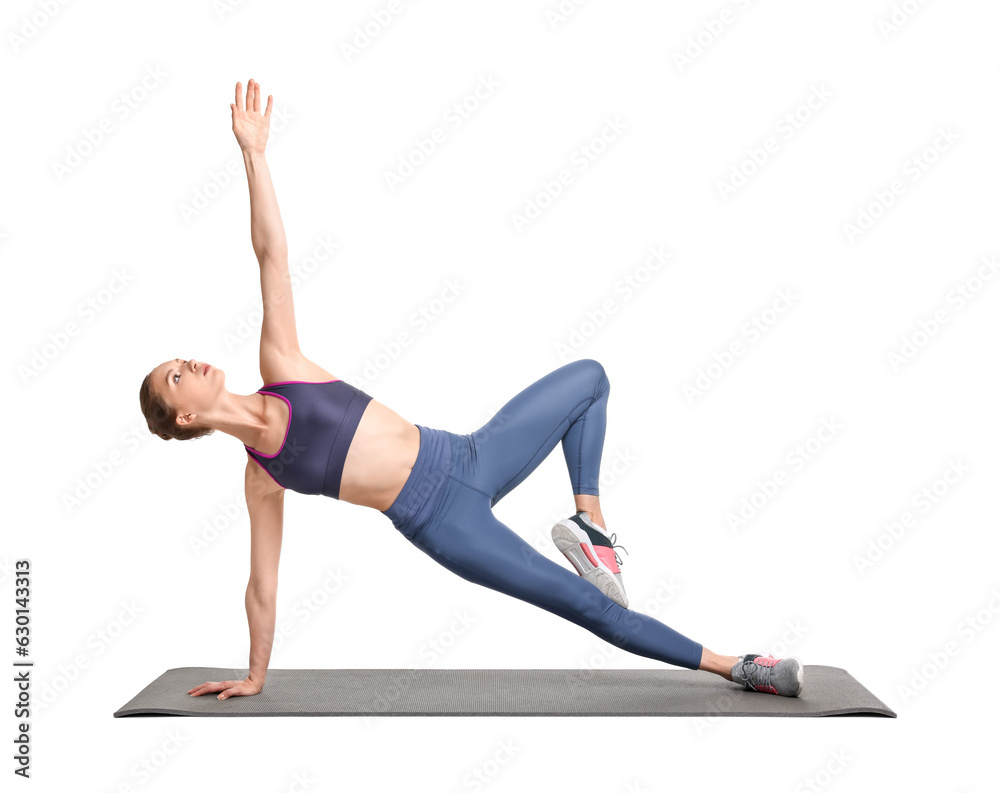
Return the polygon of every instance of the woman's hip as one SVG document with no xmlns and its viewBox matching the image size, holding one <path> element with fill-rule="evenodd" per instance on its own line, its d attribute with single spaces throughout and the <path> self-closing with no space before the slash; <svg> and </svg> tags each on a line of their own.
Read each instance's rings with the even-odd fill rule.
<svg viewBox="0 0 1000 793">
<path fill-rule="evenodd" d="M 449 490 L 449 484 L 474 472 L 475 460 L 475 447 L 470 435 L 464 435 L 416 424 L 420 432 L 420 443 L 416 459 L 408 477 L 392 505 L 383 512 L 403 535 L 411 539 L 440 512 Z"/>
</svg>

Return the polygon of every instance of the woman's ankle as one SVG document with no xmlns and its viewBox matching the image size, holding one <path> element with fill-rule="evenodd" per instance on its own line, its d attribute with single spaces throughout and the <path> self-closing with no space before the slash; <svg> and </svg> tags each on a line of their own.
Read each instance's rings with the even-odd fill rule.
<svg viewBox="0 0 1000 793">
<path fill-rule="evenodd" d="M 576 510 L 585 512 L 593 523 L 606 531 L 606 525 L 603 516 L 598 496 L 583 494 L 575 494 L 574 498 Z"/>
<path fill-rule="evenodd" d="M 701 662 L 699 669 L 705 671 L 709 671 L 726 679 L 732 681 L 731 671 L 733 666 L 740 661 L 739 657 L 733 656 L 723 656 L 715 653 L 703 647 L 703 653 Z"/>
</svg>

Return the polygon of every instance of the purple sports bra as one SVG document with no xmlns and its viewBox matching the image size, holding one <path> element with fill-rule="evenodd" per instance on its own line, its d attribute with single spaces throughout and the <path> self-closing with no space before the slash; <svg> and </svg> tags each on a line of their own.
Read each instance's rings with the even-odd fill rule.
<svg viewBox="0 0 1000 793">
<path fill-rule="evenodd" d="M 372 397 L 341 379 L 320 382 L 290 381 L 266 384 L 257 393 L 274 395 L 284 400 L 289 408 L 288 424 L 280 450 L 274 455 L 263 454 L 244 444 L 247 453 L 282 487 L 306 494 L 324 495 L 337 499 L 346 455 L 362 416 Z"/>
</svg>

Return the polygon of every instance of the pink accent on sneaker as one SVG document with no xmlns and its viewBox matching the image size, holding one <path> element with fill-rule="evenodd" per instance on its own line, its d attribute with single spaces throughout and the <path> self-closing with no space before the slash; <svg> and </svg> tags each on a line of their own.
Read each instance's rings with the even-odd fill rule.
<svg viewBox="0 0 1000 793">
<path fill-rule="evenodd" d="M 598 556 L 605 565 L 609 568 L 612 573 L 619 573 L 620 569 L 616 562 L 614 549 L 606 546 L 593 546 Z"/>
<path fill-rule="evenodd" d="M 594 567 L 599 567 L 599 563 L 593 556 L 590 550 L 590 546 L 584 543 L 580 543 L 580 546 L 587 558 Z"/>
<path fill-rule="evenodd" d="M 776 665 L 781 659 L 776 658 L 772 657 L 774 656 L 766 657 L 759 656 L 754 659 L 754 663 L 758 665 L 768 667 L 772 667 Z"/>
</svg>

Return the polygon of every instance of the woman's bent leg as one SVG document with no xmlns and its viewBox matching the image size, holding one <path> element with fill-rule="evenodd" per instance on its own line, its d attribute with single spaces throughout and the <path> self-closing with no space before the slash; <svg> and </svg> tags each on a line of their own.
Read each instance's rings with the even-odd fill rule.
<svg viewBox="0 0 1000 793">
<path fill-rule="evenodd" d="M 605 640 L 632 653 L 689 669 L 698 669 L 702 658 L 702 646 L 648 615 L 623 608 L 581 577 L 546 558 L 493 515 L 487 495 L 453 479 L 447 490 L 444 508 L 412 538 L 411 542 L 448 569 L 469 581 L 530 603 L 577 624 Z"/>
<path fill-rule="evenodd" d="M 606 427 L 606 411 L 610 385 L 603 366 L 594 359 L 582 359 L 564 365 L 544 376 L 509 400 L 486 424 L 471 434 L 475 449 L 475 473 L 467 483 L 490 496 L 492 506 L 521 482 L 541 463 L 561 440 L 574 494 L 599 495 L 598 481 Z"/>
</svg>

